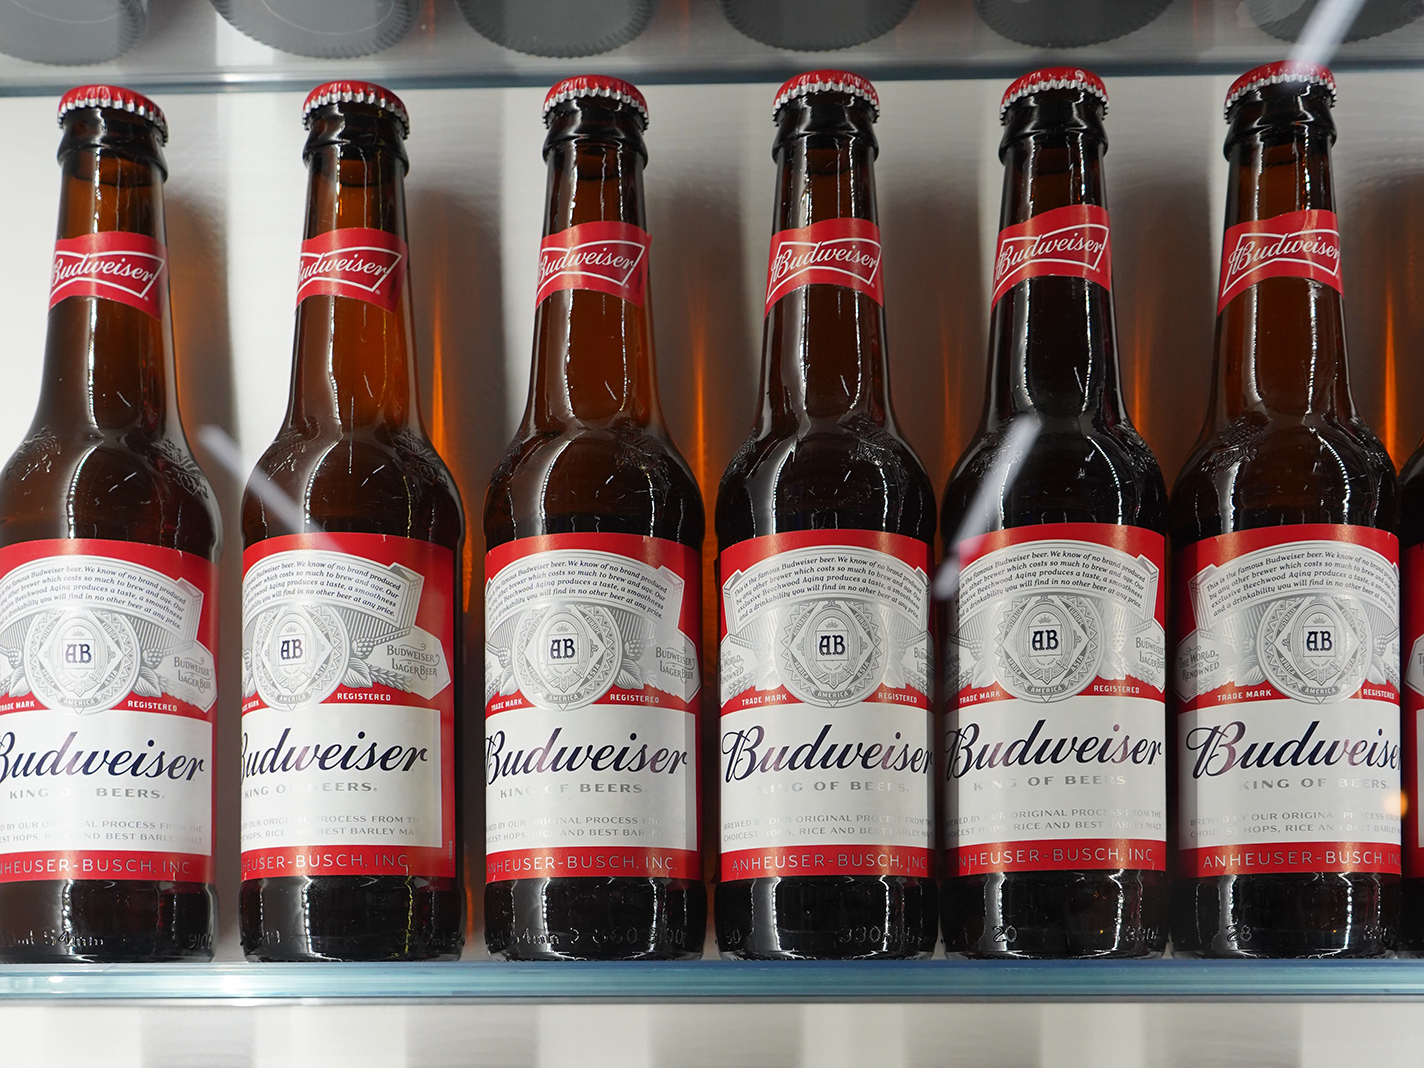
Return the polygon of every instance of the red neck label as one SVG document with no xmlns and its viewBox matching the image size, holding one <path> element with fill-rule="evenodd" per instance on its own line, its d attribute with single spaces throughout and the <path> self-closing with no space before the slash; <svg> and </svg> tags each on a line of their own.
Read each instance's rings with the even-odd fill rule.
<svg viewBox="0 0 1424 1068">
<path fill-rule="evenodd" d="M 1264 279 L 1276 277 L 1300 277 L 1323 283 L 1343 294 L 1337 215 L 1332 211 L 1304 210 L 1281 214 L 1266 219 L 1242 223 L 1228 228 L 1223 241 L 1218 308 L 1218 314 L 1242 291 Z"/>
<path fill-rule="evenodd" d="M 539 277 L 536 306 L 552 293 L 561 290 L 589 290 L 618 297 L 640 307 L 644 306 L 651 237 L 645 230 L 631 224 L 614 221 L 600 221 L 575 225 L 543 239 L 540 246 Z"/>
<path fill-rule="evenodd" d="M 1111 261 L 1109 219 L 1106 210 L 1097 205 L 1071 205 L 1040 213 L 1021 223 L 1000 230 L 995 257 L 991 306 L 995 306 L 1010 287 L 1031 278 L 1045 276 L 1077 277 L 1092 281 L 1111 291 Z"/>
<path fill-rule="evenodd" d="M 77 296 L 100 297 L 129 305 L 155 318 L 161 318 L 167 287 L 167 252 L 162 243 L 146 235 L 121 231 L 109 231 L 56 240 L 49 305 L 50 309 L 66 298 Z"/>
<path fill-rule="evenodd" d="M 309 297 L 320 295 L 358 299 L 393 314 L 397 309 L 407 269 L 408 249 L 405 240 L 387 231 L 363 227 L 347 227 L 326 232 L 303 242 L 300 253 L 299 282 L 296 301 L 297 305 Z"/>
<path fill-rule="evenodd" d="M 825 284 L 843 286 L 864 294 L 883 306 L 884 300 L 881 266 L 881 244 L 879 227 L 874 223 L 860 218 L 837 218 L 825 220 L 805 227 L 778 231 L 771 238 L 764 314 L 769 314 L 773 305 L 792 290 L 811 284 Z"/>
</svg>

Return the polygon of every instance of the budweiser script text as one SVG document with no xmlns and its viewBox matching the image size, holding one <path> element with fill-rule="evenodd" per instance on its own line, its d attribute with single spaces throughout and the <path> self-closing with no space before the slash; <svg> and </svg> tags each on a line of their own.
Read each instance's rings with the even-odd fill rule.
<svg viewBox="0 0 1424 1068">
<path fill-rule="evenodd" d="M 1223 724 L 1198 727 L 1188 731 L 1183 741 L 1187 749 L 1196 753 L 1191 772 L 1193 778 L 1216 777 L 1238 770 L 1296 767 L 1332 767 L 1342 763 L 1348 766 L 1399 769 L 1400 746 L 1383 737 L 1383 729 L 1378 730 L 1376 739 L 1362 738 L 1315 739 L 1315 735 L 1320 726 L 1320 720 L 1313 720 L 1299 737 L 1283 741 L 1268 739 L 1247 739 L 1248 729 L 1244 722 L 1236 720 Z"/>
<path fill-rule="evenodd" d="M 1127 734 L 1045 737 L 1039 738 L 1047 720 L 1039 719 L 1027 736 L 1008 741 L 979 742 L 982 732 L 979 723 L 970 723 L 946 732 L 946 780 L 959 779 L 971 772 L 1003 767 L 1018 767 L 1056 765 L 1071 761 L 1079 764 L 1126 764 L 1153 766 L 1164 756 L 1164 744 L 1153 739 L 1133 738 Z M 1113 732 L 1120 732 L 1120 725 L 1113 724 Z"/>
<path fill-rule="evenodd" d="M 815 739 L 797 744 L 766 744 L 768 730 L 760 724 L 723 734 L 721 752 L 726 758 L 724 776 L 727 783 L 743 781 L 756 774 L 850 770 L 905 772 L 929 774 L 933 765 L 928 747 L 903 740 L 901 732 L 895 732 L 894 739 L 881 742 L 849 741 L 830 738 L 834 724 L 823 725 Z"/>
<path fill-rule="evenodd" d="M 565 728 L 556 726 L 545 744 L 528 749 L 505 751 L 507 740 L 504 730 L 491 732 L 486 744 L 486 779 L 489 786 L 500 780 L 523 775 L 559 774 L 576 772 L 586 769 L 597 772 L 616 772 L 630 775 L 646 771 L 656 774 L 674 775 L 689 764 L 689 751 L 660 747 L 650 753 L 647 743 L 639 745 L 637 733 L 629 733 L 627 744 L 590 742 L 585 741 L 575 745 L 558 744 Z"/>
</svg>

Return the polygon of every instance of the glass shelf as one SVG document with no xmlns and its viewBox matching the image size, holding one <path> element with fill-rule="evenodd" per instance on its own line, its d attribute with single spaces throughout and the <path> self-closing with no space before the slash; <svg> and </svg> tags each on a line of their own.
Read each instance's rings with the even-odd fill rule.
<svg viewBox="0 0 1424 1068">
<path fill-rule="evenodd" d="M 245 964 L 39 967 L 0 966 L 0 1000 L 110 1001 L 127 1000 L 263 1001 L 267 1000 L 374 1001 L 429 1000 L 576 1002 L 823 1002 L 979 1000 L 1185 1001 L 1286 999 L 1409 998 L 1424 996 L 1424 961 L 1287 961 L 941 962 L 828 962 L 780 964 L 742 962 L 526 964 L 501 963 L 294 965 Z"/>
<path fill-rule="evenodd" d="M 404 39 L 383 52 L 355 59 L 321 60 L 282 53 L 244 36 L 222 19 L 207 0 L 152 0 L 144 37 L 119 59 L 101 64 L 64 66 L 29 62 L 0 55 L 0 94 L 50 94 L 87 81 L 115 81 L 148 90 L 203 92 L 230 89 L 302 89 L 334 77 L 371 77 L 395 88 L 545 85 L 568 73 L 587 69 L 651 83 L 777 80 L 810 66 L 845 66 L 875 78 L 1011 77 L 1031 67 L 1051 63 L 1083 64 L 1105 74 L 1238 73 L 1257 63 L 1285 58 L 1292 45 L 1260 29 L 1251 13 L 1296 8 L 1303 0 L 1175 0 L 1144 28 L 1099 44 L 1049 50 L 1013 42 L 993 30 L 977 15 L 972 0 L 919 0 L 899 27 L 868 43 L 834 51 L 790 51 L 755 42 L 732 27 L 715 0 L 662 0 L 649 27 L 633 42 L 597 56 L 557 60 L 523 54 L 485 40 L 465 22 L 452 0 L 426 0 L 418 23 Z M 1424 18 L 1384 34 L 1344 44 L 1331 60 L 1339 69 L 1424 66 Z"/>
</svg>

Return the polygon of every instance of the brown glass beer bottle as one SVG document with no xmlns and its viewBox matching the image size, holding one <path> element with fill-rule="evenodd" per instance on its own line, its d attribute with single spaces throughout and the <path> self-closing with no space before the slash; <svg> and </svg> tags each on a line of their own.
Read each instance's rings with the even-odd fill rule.
<svg viewBox="0 0 1424 1068">
<path fill-rule="evenodd" d="M 1420 787 L 1420 722 L 1424 715 L 1424 445 L 1404 463 L 1400 473 L 1401 625 L 1402 678 L 1401 683 L 1402 739 L 1403 841 L 1399 947 L 1402 955 L 1417 956 L 1424 952 L 1424 836 L 1418 807 L 1424 800 Z"/>
<path fill-rule="evenodd" d="M 980 957 L 1129 957 L 1161 952 L 1167 935 L 1165 536 L 1167 494 L 1158 463 L 1131 423 L 1121 397 L 1104 176 L 1106 90 L 1096 75 L 1078 68 L 1049 68 L 1012 82 L 1001 103 L 1004 196 L 993 276 L 988 390 L 981 428 L 949 480 L 941 512 L 946 561 L 957 563 L 960 578 L 946 612 L 944 772 L 946 869 L 940 904 L 946 951 Z M 1011 479 L 1001 469 L 1015 458 L 1020 466 Z"/>
<path fill-rule="evenodd" d="M 192 458 L 177 410 L 163 202 L 165 119 L 153 102 L 121 87 L 89 86 L 67 92 L 60 104 L 62 188 L 40 402 L 29 432 L 0 475 L 0 960 L 12 962 L 143 961 L 212 957 L 214 932 L 212 810 L 219 513 L 211 488 Z"/>
<path fill-rule="evenodd" d="M 1391 459 L 1354 408 L 1348 382 L 1338 230 L 1331 173 L 1333 76 L 1319 65 L 1291 62 L 1259 67 L 1234 82 L 1227 98 L 1229 180 L 1219 288 L 1213 389 L 1204 431 L 1176 483 L 1169 516 L 1174 571 L 1172 687 L 1176 713 L 1177 814 L 1172 930 L 1174 953 L 1228 957 L 1376 956 L 1394 949 L 1398 932 L 1400 864 L 1400 760 L 1397 484 Z"/>
<path fill-rule="evenodd" d="M 277 436 L 257 464 L 243 499 L 243 759 L 241 927 L 244 953 L 255 960 L 408 960 L 456 957 L 462 948 L 465 904 L 461 878 L 459 793 L 462 509 L 455 483 L 426 436 L 419 411 L 405 199 L 407 112 L 393 93 L 365 82 L 334 82 L 315 88 L 304 103 L 309 190 L 297 296 L 294 363 L 288 412 Z"/>
<path fill-rule="evenodd" d="M 700 558 L 705 520 L 699 489 L 665 428 L 656 389 L 643 183 L 647 105 L 637 88 L 617 79 L 584 75 L 555 84 L 544 100 L 548 181 L 540 260 L 531 387 L 524 419 L 493 475 L 485 503 L 486 567 L 486 943 L 496 957 L 521 960 L 680 959 L 700 956 L 706 925 L 706 897 L 700 862 L 698 726 L 700 679 Z"/>
<path fill-rule="evenodd" d="M 928 573 L 935 519 L 933 492 L 923 467 L 896 427 L 888 380 L 880 244 L 873 174 L 879 101 L 869 81 L 841 71 L 816 71 L 789 80 L 774 99 L 778 193 L 768 268 L 761 405 L 752 433 L 723 476 L 717 504 L 720 600 L 720 860 L 715 912 L 719 948 L 727 958 L 914 958 L 932 952 L 936 936 L 936 895 L 931 864 L 933 800 Z"/>
</svg>

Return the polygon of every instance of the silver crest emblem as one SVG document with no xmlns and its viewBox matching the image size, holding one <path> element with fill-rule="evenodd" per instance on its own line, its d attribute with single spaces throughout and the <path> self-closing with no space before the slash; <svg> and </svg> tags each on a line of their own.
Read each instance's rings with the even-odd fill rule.
<svg viewBox="0 0 1424 1068">
<path fill-rule="evenodd" d="M 1280 599 L 1270 604 L 1263 615 L 1257 639 L 1258 654 L 1263 672 L 1273 686 L 1295 699 L 1317 703 L 1333 701 L 1357 692 L 1366 679 L 1372 646 L 1370 627 L 1364 610 L 1347 597 L 1318 595 Z"/>
<path fill-rule="evenodd" d="M 1046 702 L 1064 699 L 1080 693 L 1097 675 L 1102 651 L 1102 625 L 1092 601 L 1079 595 L 1045 594 L 1013 600 L 1006 605 L 1001 615 L 996 646 L 998 679 L 1008 692 L 1021 699 Z"/>
<path fill-rule="evenodd" d="M 791 609 L 781 632 L 779 664 L 782 681 L 788 691 L 801 702 L 823 707 L 838 707 L 863 701 L 879 687 L 884 667 L 884 638 L 873 604 L 837 599 L 800 604 Z"/>
<path fill-rule="evenodd" d="M 36 614 L 27 632 L 23 653 L 25 673 L 36 696 L 50 708 L 83 713 L 106 711 L 132 691 L 140 669 L 139 643 L 131 624 L 120 614 L 99 609 L 73 608 Z"/>
<path fill-rule="evenodd" d="M 614 683 L 623 656 L 618 628 L 610 612 L 600 606 L 583 603 L 565 603 L 529 611 L 521 617 L 514 634 L 514 671 L 520 690 L 532 701 L 559 709 L 581 708 L 601 698 Z"/>
<path fill-rule="evenodd" d="M 253 629 L 253 675 L 257 693 L 269 707 L 291 710 L 299 706 L 320 703 L 334 692 L 343 679 L 350 655 L 350 641 L 345 627 L 337 613 L 327 606 L 295 603 L 275 606 L 260 614 Z"/>
</svg>

